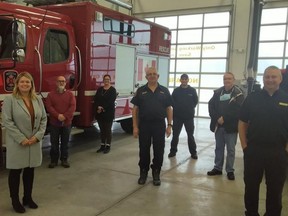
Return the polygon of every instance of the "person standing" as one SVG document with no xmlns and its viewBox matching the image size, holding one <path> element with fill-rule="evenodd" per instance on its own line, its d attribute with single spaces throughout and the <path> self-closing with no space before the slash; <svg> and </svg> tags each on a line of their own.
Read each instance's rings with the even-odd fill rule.
<svg viewBox="0 0 288 216">
<path fill-rule="evenodd" d="M 193 159 L 198 159 L 198 158 L 194 136 L 194 120 L 195 108 L 198 103 L 198 97 L 196 91 L 197 90 L 189 85 L 188 86 L 189 78 L 187 74 L 182 74 L 180 78 L 181 85 L 174 90 L 172 94 L 173 102 L 173 135 L 171 143 L 170 153 L 168 155 L 169 158 L 176 156 L 178 141 L 179 143 L 179 136 L 184 123 L 184 125 L 188 138 L 188 145 L 190 154 Z"/>
<path fill-rule="evenodd" d="M 76 109 L 76 101 L 74 96 L 72 92 L 65 89 L 66 83 L 66 79 L 62 76 L 57 77 L 56 85 L 57 87 L 55 91 L 51 91 L 48 95 L 46 101 L 46 107 L 49 114 L 50 132 L 50 137 L 51 147 L 50 152 L 51 162 L 48 167 L 53 168 L 58 165 L 59 155 L 60 155 L 61 164 L 65 169 L 70 167 L 68 160 L 68 146 L 71 129 L 72 119 L 73 119 L 73 115 Z M 60 154 L 59 151 L 59 138 L 61 141 Z"/>
<path fill-rule="evenodd" d="M 100 129 L 101 145 L 97 152 L 98 153 L 102 152 L 106 154 L 110 152 L 111 147 L 112 133 L 112 126 L 115 114 L 115 102 L 117 95 L 116 89 L 111 85 L 111 79 L 110 75 L 106 74 L 105 76 L 104 74 L 103 80 L 104 86 L 100 87 L 97 91 L 94 97 L 94 105 L 96 112 L 95 117 L 98 123 Z"/>
<path fill-rule="evenodd" d="M 160 173 L 163 162 L 164 149 L 165 145 L 165 131 L 168 138 L 171 134 L 172 122 L 172 98 L 167 88 L 158 83 L 159 74 L 155 68 L 149 67 L 146 73 L 147 84 L 139 88 L 130 103 L 134 104 L 132 113 L 133 119 L 133 134 L 136 139 L 139 135 L 139 155 L 140 159 L 138 164 L 140 168 L 140 177 L 138 180 L 138 184 L 142 185 L 146 182 L 150 164 L 150 149 L 152 143 L 153 145 L 153 152 L 154 156 L 151 164 L 153 180 L 153 185 L 158 186 L 161 184 Z M 167 118 L 167 128 L 166 125 L 165 118 Z"/>
<path fill-rule="evenodd" d="M 10 168 L 8 180 L 13 209 L 18 213 L 24 213 L 25 209 L 24 206 L 28 205 L 30 208 L 35 209 L 39 206 L 32 200 L 32 193 L 34 178 L 34 168 L 40 166 L 42 162 L 42 139 L 45 133 L 47 121 L 47 118 L 45 109 L 41 99 L 36 96 L 34 82 L 32 76 L 27 72 L 22 72 L 17 76 L 13 93 L 4 99 L 2 115 L 3 120 L 3 124 L 6 130 L 6 165 L 9 170 Z M 23 200 L 23 206 L 19 200 L 19 189 L 21 172 L 23 173 L 22 176 L 24 193 Z"/>
<path fill-rule="evenodd" d="M 209 108 L 209 114 L 211 118 L 210 126 L 210 130 L 215 133 L 215 138 L 216 142 L 214 166 L 212 170 L 207 172 L 207 175 L 211 176 L 218 175 L 222 175 L 223 163 L 224 165 L 225 145 L 226 145 L 227 152 L 226 159 L 226 166 L 227 178 L 230 180 L 235 180 L 234 170 L 235 152 L 235 147 L 237 142 L 238 128 L 238 118 L 239 112 L 241 105 L 244 100 L 244 96 L 240 88 L 234 84 L 235 80 L 233 73 L 229 72 L 226 72 L 223 77 L 224 86 L 214 91 L 214 94 L 210 100 L 208 104 Z"/>
<path fill-rule="evenodd" d="M 265 70 L 263 78 L 264 86 L 262 90 L 248 95 L 242 106 L 240 111 L 239 128 L 239 136 L 244 155 L 244 173 L 245 193 L 244 197 L 246 210 L 245 213 L 246 216 L 258 216 L 259 194 L 259 189 L 264 173 L 266 180 L 266 211 L 265 216 L 280 216 L 282 208 L 282 194 L 286 176 L 287 161 L 288 141 L 288 97 L 287 93 L 279 89 L 282 78 L 281 71 L 275 66 L 270 66 Z"/>
</svg>

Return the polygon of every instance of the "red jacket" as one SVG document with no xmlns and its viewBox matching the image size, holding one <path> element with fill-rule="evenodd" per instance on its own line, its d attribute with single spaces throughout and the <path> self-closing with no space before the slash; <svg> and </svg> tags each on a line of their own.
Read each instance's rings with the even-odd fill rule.
<svg viewBox="0 0 288 216">
<path fill-rule="evenodd" d="M 50 124 L 56 126 L 69 126 L 72 124 L 73 114 L 75 112 L 76 108 L 76 101 L 74 96 L 71 91 L 67 90 L 62 93 L 60 93 L 57 91 L 53 91 L 49 93 L 46 99 L 46 107 L 49 114 Z M 58 116 L 59 114 L 63 114 L 64 115 L 66 119 L 65 119 L 64 123 L 63 123 L 58 120 Z"/>
</svg>

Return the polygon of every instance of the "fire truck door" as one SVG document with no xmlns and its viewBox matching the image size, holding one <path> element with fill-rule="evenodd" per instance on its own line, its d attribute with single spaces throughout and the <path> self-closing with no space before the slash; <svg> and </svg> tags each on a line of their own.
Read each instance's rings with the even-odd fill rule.
<svg viewBox="0 0 288 216">
<path fill-rule="evenodd" d="M 120 97 L 123 96 L 128 96 L 134 93 L 134 86 L 135 62 L 136 48 L 132 46 L 120 44 L 116 44 L 116 54 L 115 83 L 115 87 Z"/>
</svg>

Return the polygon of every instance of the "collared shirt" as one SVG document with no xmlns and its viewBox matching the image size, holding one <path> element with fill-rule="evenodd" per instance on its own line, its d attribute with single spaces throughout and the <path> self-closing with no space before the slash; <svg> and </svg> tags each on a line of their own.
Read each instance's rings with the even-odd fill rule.
<svg viewBox="0 0 288 216">
<path fill-rule="evenodd" d="M 132 98 L 131 103 L 139 107 L 139 116 L 140 120 L 145 121 L 151 121 L 164 120 L 167 115 L 167 107 L 172 106 L 172 98 L 169 91 L 166 87 L 163 86 L 158 84 L 158 85 L 154 92 L 150 90 L 147 84 L 138 89 L 135 96 Z"/>
<path fill-rule="evenodd" d="M 248 124 L 248 130 L 247 137 L 248 145 L 258 146 L 271 148 L 285 148 L 286 143 L 288 139 L 288 95 L 281 90 L 276 91 L 271 97 L 267 91 L 263 89 L 263 90 L 251 94 L 247 97 L 242 106 L 240 112 L 240 120 Z"/>
</svg>

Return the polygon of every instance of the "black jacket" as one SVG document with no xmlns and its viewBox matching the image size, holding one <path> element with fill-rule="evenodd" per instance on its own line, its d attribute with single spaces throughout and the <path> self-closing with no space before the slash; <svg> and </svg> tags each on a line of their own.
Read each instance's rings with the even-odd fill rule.
<svg viewBox="0 0 288 216">
<path fill-rule="evenodd" d="M 239 87 L 235 85 L 232 90 L 231 97 L 231 98 L 228 104 L 227 111 L 222 115 L 220 113 L 220 106 L 219 108 L 220 102 L 220 98 L 221 94 L 224 90 L 224 86 L 214 91 L 214 95 L 213 96 L 210 100 L 208 106 L 209 104 L 209 114 L 211 118 L 210 126 L 210 130 L 214 133 L 217 125 L 217 120 L 222 116 L 223 116 L 224 120 L 224 122 L 223 126 L 226 132 L 229 133 L 233 133 L 238 132 L 238 123 L 240 107 L 244 100 L 244 95 L 242 91 Z"/>
</svg>

